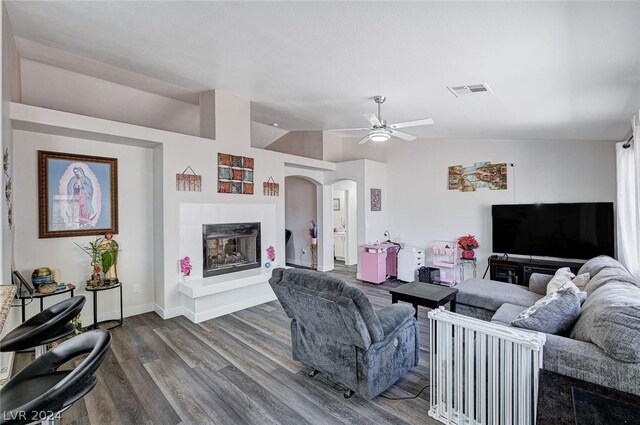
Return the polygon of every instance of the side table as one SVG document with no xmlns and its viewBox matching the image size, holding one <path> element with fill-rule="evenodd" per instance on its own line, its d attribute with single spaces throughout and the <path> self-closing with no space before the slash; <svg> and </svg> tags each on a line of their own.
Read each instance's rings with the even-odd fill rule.
<svg viewBox="0 0 640 425">
<path fill-rule="evenodd" d="M 74 297 L 74 292 L 76 288 L 73 284 L 67 284 L 63 289 L 57 290 L 51 293 L 43 294 L 44 293 L 34 292 L 31 294 L 23 290 L 18 296 L 15 296 L 21 300 L 21 308 L 22 322 L 25 322 L 26 318 L 26 301 L 32 298 L 34 299 L 39 299 L 40 307 L 40 312 L 44 311 L 44 298 L 45 298 L 66 293 L 70 293 L 70 297 Z"/>
<path fill-rule="evenodd" d="M 105 286 L 85 287 L 86 291 L 93 293 L 92 301 L 93 311 L 94 324 L 86 328 L 90 329 L 99 329 L 99 325 L 103 323 L 115 321 L 117 324 L 105 329 L 111 330 L 120 326 L 123 324 L 123 301 L 122 286 L 122 282 L 118 282 L 118 283 Z M 97 301 L 97 296 L 99 292 L 111 290 L 119 287 L 120 297 L 120 320 L 106 320 L 98 322 Z"/>
<path fill-rule="evenodd" d="M 465 270 L 467 266 L 471 266 L 473 278 L 477 277 L 477 260 L 476 258 L 470 259 L 466 259 L 462 258 L 458 261 L 460 261 L 460 273 L 461 281 L 465 281 Z"/>
</svg>

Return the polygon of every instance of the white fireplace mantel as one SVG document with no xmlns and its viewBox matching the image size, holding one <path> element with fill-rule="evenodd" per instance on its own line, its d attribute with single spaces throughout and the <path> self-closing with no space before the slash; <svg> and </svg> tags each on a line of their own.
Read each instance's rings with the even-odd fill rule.
<svg viewBox="0 0 640 425">
<path fill-rule="evenodd" d="M 206 224 L 259 222 L 261 227 L 260 237 L 262 258 L 266 258 L 266 248 L 271 245 L 276 246 L 276 207 L 273 203 L 255 204 L 242 204 L 224 203 L 208 204 L 184 203 L 180 206 L 180 258 L 190 256 L 193 267 L 190 279 L 177 284 L 182 300 L 182 314 L 197 323 L 277 299 L 268 283 L 273 267 L 266 268 L 264 262 L 259 268 L 207 277 L 203 277 L 202 225 Z"/>
</svg>

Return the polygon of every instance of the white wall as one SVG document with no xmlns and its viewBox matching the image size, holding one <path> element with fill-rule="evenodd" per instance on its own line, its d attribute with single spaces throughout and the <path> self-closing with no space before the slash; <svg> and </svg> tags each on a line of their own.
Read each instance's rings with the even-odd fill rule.
<svg viewBox="0 0 640 425">
<path fill-rule="evenodd" d="M 67 70 L 22 58 L 21 63 L 22 101 L 26 104 L 85 115 L 192 135 L 200 135 L 199 106 L 195 105 Z"/>
<path fill-rule="evenodd" d="M 341 137 L 334 133 L 326 131 L 322 131 L 322 159 L 326 161 L 339 162 L 343 160 L 342 154 L 343 148 L 343 141 Z"/>
<path fill-rule="evenodd" d="M 291 131 L 286 133 L 264 148 L 268 150 L 285 153 L 310 158 L 323 159 L 323 134 L 319 131 Z"/>
<path fill-rule="evenodd" d="M 264 148 L 272 143 L 287 133 L 287 131 L 273 126 L 260 123 L 253 121 L 251 123 L 251 146 L 258 148 Z"/>
<path fill-rule="evenodd" d="M 317 187 L 314 183 L 299 177 L 285 177 L 285 228 L 291 230 L 293 234 L 291 239 L 287 245 L 287 262 L 308 267 L 311 265 L 311 258 L 309 250 L 310 240 L 308 233 L 309 226 L 312 220 L 317 222 Z M 302 254 L 302 249 L 306 250 L 306 255 Z"/>
<path fill-rule="evenodd" d="M 615 159 L 613 142 L 580 141 L 472 140 L 418 140 L 411 143 L 389 145 L 386 152 L 388 172 L 388 190 L 383 190 L 383 210 L 388 210 L 388 229 L 394 238 L 398 236 L 409 245 L 426 248 L 436 239 L 453 239 L 470 233 L 476 236 L 481 246 L 477 253 L 480 260 L 478 270 L 481 275 L 486 265 L 486 259 L 491 253 L 491 228 L 490 205 L 495 204 L 615 201 Z M 500 191 L 481 189 L 471 193 L 447 190 L 447 167 L 451 165 L 468 165 L 483 161 L 514 163 L 508 172 L 508 189 Z"/>
<path fill-rule="evenodd" d="M 14 131 L 14 161 L 21 166 L 14 169 L 14 190 L 15 226 L 17 237 L 15 241 L 15 267 L 29 278 L 34 268 L 47 267 L 60 270 L 61 280 L 66 283 L 74 283 L 78 289 L 76 294 L 84 294 L 85 281 L 91 276 L 90 258 L 73 243 L 85 246 L 95 236 L 38 239 L 38 189 L 37 150 L 47 150 L 118 158 L 119 234 L 113 237 L 121 244 L 118 265 L 119 278 L 123 281 L 124 307 L 126 316 L 152 311 L 154 304 L 154 255 L 152 178 L 153 174 L 153 153 L 151 149 L 76 139 L 37 133 Z M 116 290 L 99 294 L 99 320 L 119 314 L 119 299 Z M 89 298 L 82 312 L 83 325 L 92 324 L 93 310 Z M 38 311 L 35 302 L 28 311 L 28 316 Z M 62 296 L 47 302 L 45 307 L 60 300 Z M 134 293 L 134 284 L 140 292 Z"/>
<path fill-rule="evenodd" d="M 1 67 L 2 83 L 0 87 L 2 103 L 0 110 L 1 117 L 0 122 L 0 133 L 2 137 L 0 141 L 0 150 L 3 154 L 7 150 L 9 157 L 9 170 L 0 179 L 3 188 L 9 180 L 13 181 L 14 177 L 15 162 L 13 156 L 13 140 L 12 125 L 10 119 L 10 102 L 19 100 L 20 96 L 19 85 L 19 62 L 15 43 L 4 2 L 1 7 L 2 18 L 0 22 L 2 67 Z M 8 214 L 9 204 L 3 198 L 0 202 L 0 235 L 2 239 L 0 246 L 0 272 L 3 284 L 11 284 L 12 246 L 14 235 L 8 224 Z M 20 323 L 19 308 L 11 308 L 8 314 L 0 336 L 4 336 Z M 0 375 L 4 378 L 8 376 L 13 358 L 12 353 L 1 353 L 0 358 Z"/>
</svg>

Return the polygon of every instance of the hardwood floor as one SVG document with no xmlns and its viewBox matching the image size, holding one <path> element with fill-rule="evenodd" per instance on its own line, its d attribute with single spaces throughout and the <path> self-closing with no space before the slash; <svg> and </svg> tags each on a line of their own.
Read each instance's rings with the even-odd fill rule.
<svg viewBox="0 0 640 425">
<path fill-rule="evenodd" d="M 126 318 L 122 327 L 114 329 L 111 353 L 98 371 L 99 382 L 94 390 L 62 415 L 62 424 L 235 424 L 438 424 L 427 415 L 429 392 L 428 388 L 416 399 L 391 401 L 380 396 L 370 402 L 356 395 L 344 400 L 342 395 L 344 388 L 330 382 L 320 373 L 313 378 L 307 376 L 310 369 L 291 359 L 289 321 L 278 302 L 275 301 L 195 325 L 184 317 L 165 320 L 153 313 Z M 388 397 L 412 397 L 428 384 L 428 324 L 425 309 L 420 309 L 419 315 L 421 344 L 420 364 L 383 394 Z M 376 309 L 391 303 L 388 287 L 398 286 L 398 282 L 387 282 L 380 286 L 356 283 L 354 267 L 339 266 L 333 273 L 362 288 Z M 16 358 L 15 371 L 31 361 L 31 354 L 18 354 Z"/>
</svg>

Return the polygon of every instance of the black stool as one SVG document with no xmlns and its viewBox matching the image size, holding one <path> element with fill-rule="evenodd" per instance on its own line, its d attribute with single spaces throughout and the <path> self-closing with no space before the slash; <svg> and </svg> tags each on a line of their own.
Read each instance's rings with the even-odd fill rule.
<svg viewBox="0 0 640 425">
<path fill-rule="evenodd" d="M 0 351 L 4 352 L 25 350 L 36 347 L 36 357 L 38 357 L 46 351 L 46 344 L 60 339 L 72 334 L 75 328 L 71 320 L 79 314 L 83 307 L 86 300 L 84 296 L 76 296 L 58 303 L 41 312 L 24 322 L 6 335 L 0 342 Z"/>
<path fill-rule="evenodd" d="M 112 338 L 110 332 L 105 330 L 94 330 L 65 341 L 36 359 L 5 384 L 0 390 L 2 413 L 0 424 L 5 425 L 27 424 L 39 421 L 54 423 L 60 412 L 64 411 L 94 388 L 98 380 L 94 374 L 108 353 Z M 63 364 L 86 353 L 90 353 L 75 369 L 60 371 L 56 370 Z"/>
</svg>

